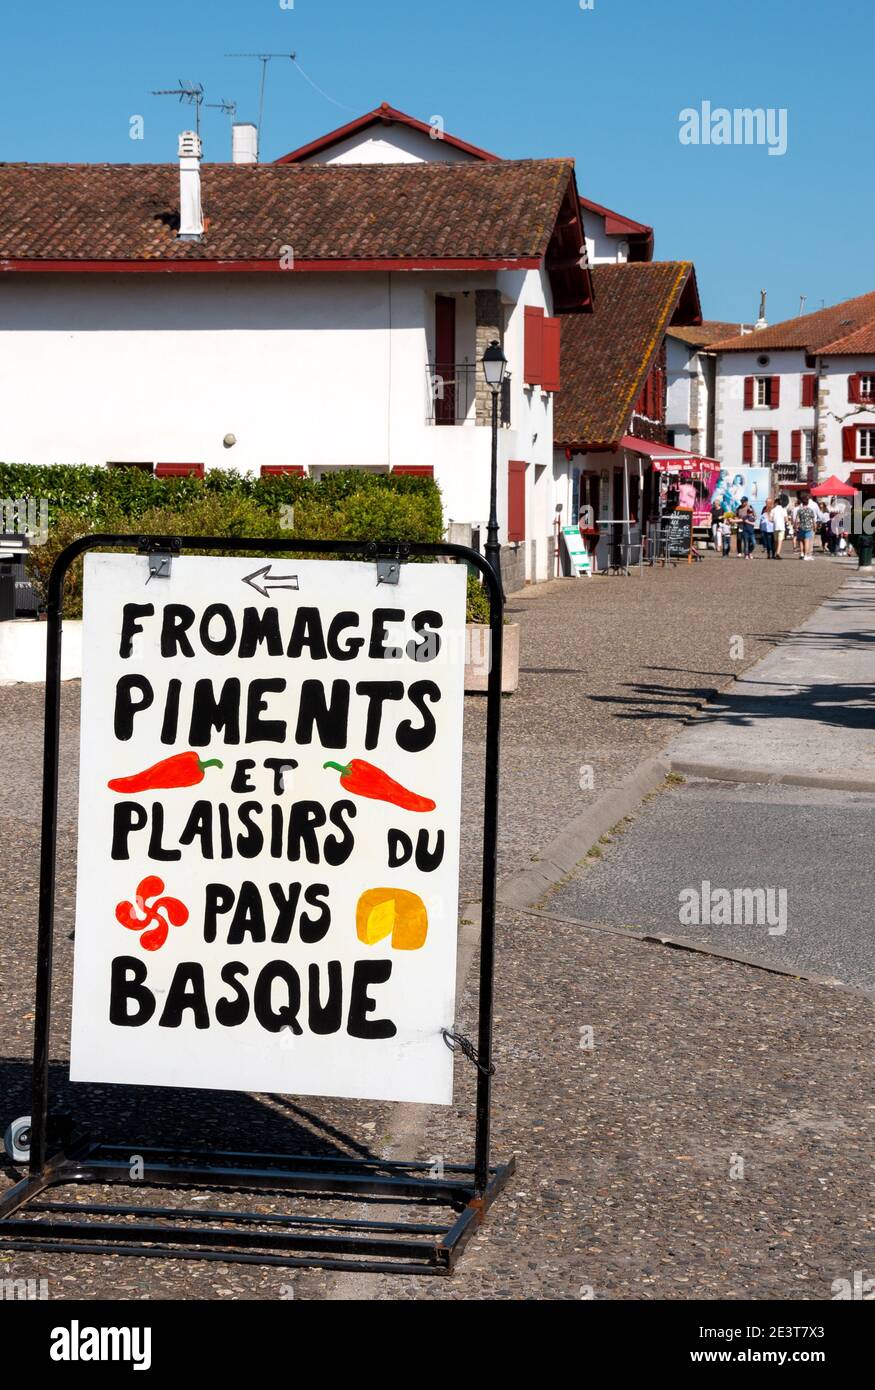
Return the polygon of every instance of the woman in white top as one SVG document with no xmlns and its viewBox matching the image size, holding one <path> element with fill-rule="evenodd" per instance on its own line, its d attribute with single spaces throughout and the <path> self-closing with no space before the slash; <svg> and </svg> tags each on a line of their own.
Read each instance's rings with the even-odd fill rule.
<svg viewBox="0 0 875 1390">
<path fill-rule="evenodd" d="M 765 503 L 760 518 L 760 530 L 762 543 L 765 550 L 767 559 L 772 559 L 774 555 L 774 526 L 772 516 L 774 504 L 770 497 Z"/>
<path fill-rule="evenodd" d="M 783 493 L 774 504 L 771 510 L 771 519 L 773 531 L 773 553 L 775 559 L 780 559 L 788 522 L 787 510 L 782 501 Z"/>
</svg>

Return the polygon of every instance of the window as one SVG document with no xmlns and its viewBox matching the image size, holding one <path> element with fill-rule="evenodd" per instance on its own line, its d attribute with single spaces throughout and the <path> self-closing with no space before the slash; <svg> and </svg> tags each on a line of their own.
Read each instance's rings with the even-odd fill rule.
<svg viewBox="0 0 875 1390">
<path fill-rule="evenodd" d="M 861 374 L 859 378 L 859 393 L 861 401 L 872 401 L 875 397 L 875 375 Z"/>
<path fill-rule="evenodd" d="M 780 401 L 780 376 L 775 374 L 770 376 L 749 376 L 744 378 L 744 409 L 777 409 Z"/>
<path fill-rule="evenodd" d="M 758 466 L 768 466 L 770 459 L 770 431 L 756 431 L 754 436 L 755 440 L 755 461 Z"/>
<path fill-rule="evenodd" d="M 109 461 L 106 466 L 110 469 L 132 469 L 149 473 L 153 472 L 153 462 L 129 461 Z"/>
<path fill-rule="evenodd" d="M 815 431 L 811 429 L 806 429 L 802 431 L 802 462 L 806 464 L 813 464 L 815 461 Z"/>
<path fill-rule="evenodd" d="M 858 431 L 858 457 L 861 459 L 875 459 L 875 428 L 863 428 Z"/>
</svg>

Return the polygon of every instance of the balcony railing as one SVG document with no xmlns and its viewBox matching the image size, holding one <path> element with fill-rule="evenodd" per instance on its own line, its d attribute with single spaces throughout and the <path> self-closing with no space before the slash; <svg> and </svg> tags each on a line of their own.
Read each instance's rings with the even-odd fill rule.
<svg viewBox="0 0 875 1390">
<path fill-rule="evenodd" d="M 489 389 L 481 376 L 479 383 L 481 390 L 481 403 L 477 400 L 478 372 L 483 370 L 479 363 L 446 364 L 429 364 L 426 369 L 426 422 L 435 425 L 459 425 L 467 422 L 487 424 L 491 422 L 491 405 Z M 504 425 L 510 425 L 511 378 L 506 373 L 501 389 L 499 405 L 499 422 Z"/>
</svg>

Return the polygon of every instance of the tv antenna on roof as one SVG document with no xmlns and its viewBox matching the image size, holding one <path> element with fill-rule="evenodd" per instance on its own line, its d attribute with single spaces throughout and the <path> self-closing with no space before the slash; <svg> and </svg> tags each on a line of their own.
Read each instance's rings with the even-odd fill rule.
<svg viewBox="0 0 875 1390">
<path fill-rule="evenodd" d="M 203 102 L 204 89 L 201 83 L 185 83 L 179 78 L 179 86 L 174 89 L 167 89 L 153 90 L 151 95 L 168 95 L 177 96 L 180 101 L 195 106 L 196 112 L 196 134 L 200 134 L 200 109 Z"/>
<path fill-rule="evenodd" d="M 234 53 L 225 55 L 225 57 L 232 58 L 256 59 L 262 63 L 259 104 L 259 112 L 257 128 L 259 151 L 261 147 L 261 134 L 263 115 L 266 78 L 268 63 L 275 59 L 286 59 L 296 63 L 296 53 Z"/>
<path fill-rule="evenodd" d="M 223 98 L 217 103 L 204 103 L 210 109 L 217 109 L 230 116 L 233 120 L 236 115 L 237 109 L 237 103 L 234 101 L 228 101 Z"/>
</svg>

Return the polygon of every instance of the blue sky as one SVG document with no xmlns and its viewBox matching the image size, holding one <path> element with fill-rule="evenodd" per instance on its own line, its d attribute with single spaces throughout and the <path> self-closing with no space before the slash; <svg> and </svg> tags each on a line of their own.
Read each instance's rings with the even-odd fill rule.
<svg viewBox="0 0 875 1390">
<path fill-rule="evenodd" d="M 844 0 L 839 6 L 804 0 L 595 0 L 590 11 L 575 0 L 405 0 L 292 0 L 171 0 L 88 0 L 79 4 L 43 0 L 5 13 L 0 76 L 0 159 L 9 160 L 162 162 L 175 158 L 177 131 L 192 123 L 189 110 L 149 92 L 184 79 L 203 82 L 207 100 L 236 99 L 239 119 L 256 118 L 260 65 L 223 56 L 236 51 L 295 51 L 321 96 L 289 62 L 270 65 L 262 156 L 272 159 L 385 100 L 424 119 L 440 114 L 448 131 L 509 157 L 574 156 L 582 193 L 656 228 L 656 257 L 695 261 L 705 316 L 733 320 L 755 316 L 760 287 L 767 288 L 770 321 L 794 316 L 804 293 L 807 311 L 875 288 L 872 253 L 875 189 L 868 156 L 872 132 L 869 71 L 872 0 Z M 678 113 L 705 101 L 714 108 L 761 107 L 787 110 L 788 150 L 771 157 L 764 146 L 681 145 Z M 203 122 L 206 159 L 228 157 L 228 117 L 207 109 Z M 131 115 L 144 116 L 144 140 L 129 139 Z"/>
</svg>

